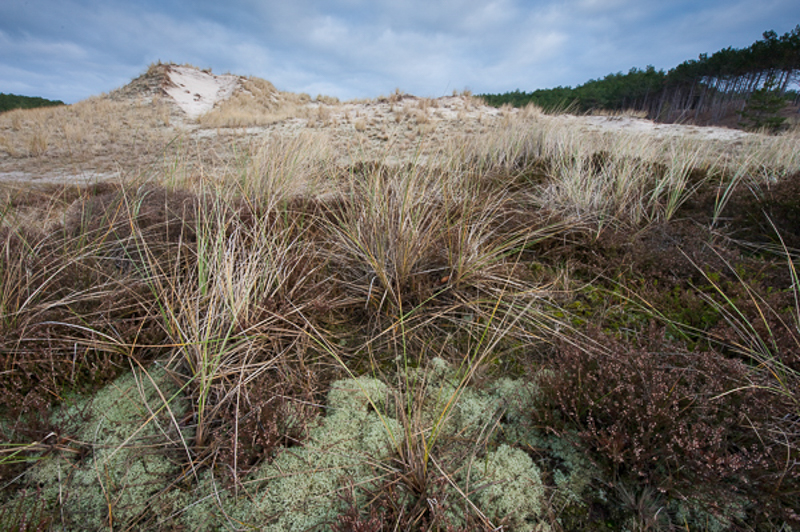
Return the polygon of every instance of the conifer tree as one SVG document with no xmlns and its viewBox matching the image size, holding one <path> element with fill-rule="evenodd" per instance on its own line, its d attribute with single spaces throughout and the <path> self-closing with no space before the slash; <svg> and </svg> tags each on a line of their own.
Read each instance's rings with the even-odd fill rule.
<svg viewBox="0 0 800 532">
<path fill-rule="evenodd" d="M 765 128 L 771 131 L 776 132 L 782 128 L 786 118 L 779 115 L 786 105 L 785 99 L 781 96 L 775 76 L 770 75 L 760 89 L 755 90 L 750 97 L 745 108 L 741 113 L 741 123 L 745 128 L 755 130 Z"/>
</svg>

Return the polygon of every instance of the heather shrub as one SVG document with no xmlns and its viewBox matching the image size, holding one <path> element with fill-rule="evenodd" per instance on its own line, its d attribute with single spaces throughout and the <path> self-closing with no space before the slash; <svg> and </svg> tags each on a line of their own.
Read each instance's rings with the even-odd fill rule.
<svg viewBox="0 0 800 532">
<path fill-rule="evenodd" d="M 729 201 L 722 212 L 724 227 L 737 239 L 759 247 L 780 246 L 776 228 L 780 231 L 780 239 L 791 249 L 800 249 L 800 173 L 795 173 L 782 179 L 761 183 L 754 179 L 741 184 L 731 192 Z"/>
<path fill-rule="evenodd" d="M 786 413 L 791 411 L 789 400 L 771 393 L 743 361 L 727 358 L 716 352 L 689 352 L 666 341 L 660 331 L 652 329 L 638 344 L 625 344 L 596 331 L 590 333 L 601 347 L 585 348 L 561 341 L 549 365 L 553 371 L 544 374 L 540 382 L 541 392 L 532 414 L 535 423 L 557 433 L 588 453 L 605 474 L 610 484 L 650 486 L 668 499 L 689 497 L 711 514 L 725 515 L 734 506 L 745 506 L 748 519 L 758 521 L 771 513 L 792 520 L 792 495 L 799 486 L 800 473 L 786 462 L 787 455 L 798 456 L 797 437 L 779 426 Z"/>
<path fill-rule="evenodd" d="M 65 213 L 64 231 L 71 239 L 71 243 L 80 247 L 87 247 L 98 257 L 101 267 L 114 273 L 142 272 L 144 265 L 157 262 L 162 269 L 172 266 L 186 244 L 193 244 L 196 240 L 196 221 L 201 205 L 201 199 L 187 191 L 170 191 L 160 187 L 144 185 L 136 189 L 105 185 L 84 195 L 73 203 Z"/>
<path fill-rule="evenodd" d="M 282 450 L 303 445 L 308 436 L 311 427 L 317 424 L 321 409 L 318 405 L 324 401 L 324 391 L 328 386 L 318 373 L 309 372 L 300 379 L 294 374 L 288 363 L 283 362 L 277 367 L 262 373 L 252 380 L 251 385 L 239 391 L 240 396 L 238 401 L 225 404 L 219 415 L 220 422 L 211 435 L 214 447 L 218 447 L 218 461 L 225 465 L 224 469 L 230 476 L 232 486 L 265 462 L 271 462 Z"/>
<path fill-rule="evenodd" d="M 97 267 L 96 257 L 84 250 L 74 251 L 58 230 L 48 233 L 22 229 L 16 230 L 5 228 L 0 231 L 0 344 L 0 391 L 5 399 L 0 410 L 17 417 L 28 412 L 35 413 L 41 406 L 50 404 L 60 398 L 64 385 L 74 389 L 92 387 L 116 376 L 118 371 L 108 353 L 92 344 L 97 339 L 86 327 L 87 321 L 75 316 L 91 315 L 95 323 L 114 322 L 118 332 L 124 332 L 131 323 L 131 295 L 126 289 L 109 285 L 107 274 Z M 83 329 L 72 327 L 79 324 Z"/>
</svg>

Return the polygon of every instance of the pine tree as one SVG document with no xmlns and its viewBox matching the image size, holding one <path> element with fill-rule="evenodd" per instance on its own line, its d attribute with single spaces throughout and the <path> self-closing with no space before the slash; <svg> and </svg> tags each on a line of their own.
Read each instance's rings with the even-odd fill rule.
<svg viewBox="0 0 800 532">
<path fill-rule="evenodd" d="M 777 88 L 777 79 L 771 74 L 761 88 L 753 92 L 749 99 L 745 108 L 741 113 L 741 123 L 746 129 L 757 130 L 765 128 L 773 132 L 779 131 L 782 127 L 786 118 L 779 115 L 786 105 L 786 101 Z"/>
</svg>

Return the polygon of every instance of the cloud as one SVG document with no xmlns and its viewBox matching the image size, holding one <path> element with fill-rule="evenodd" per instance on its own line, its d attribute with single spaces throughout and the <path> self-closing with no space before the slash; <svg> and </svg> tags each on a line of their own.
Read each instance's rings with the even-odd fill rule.
<svg viewBox="0 0 800 532">
<path fill-rule="evenodd" d="M 374 96 L 399 88 L 417 94 L 434 96 L 468 86 L 478 93 L 576 84 L 613 72 L 652 65 L 667 69 L 702 52 L 713 52 L 725 46 L 748 46 L 770 27 L 781 33 L 793 28 L 786 20 L 800 20 L 800 5 L 794 0 L 764 0 L 755 11 L 750 0 L 671 0 L 442 0 L 376 1 L 356 0 L 230 0 L 224 3 L 212 0 L 144 0 L 137 2 L 117 0 L 13 0 L 0 5 L 0 92 L 19 86 L 28 93 L 72 101 L 115 88 L 144 71 L 148 64 L 159 59 L 267 78 L 282 90 L 310 93 L 325 92 L 343 98 Z"/>
<path fill-rule="evenodd" d="M 59 57 L 67 61 L 82 61 L 87 59 L 87 51 L 82 47 L 68 40 L 48 40 L 25 34 L 21 38 L 13 39 L 5 32 L 0 31 L 0 57 L 11 59 L 15 58 L 23 58 L 27 61 L 34 60 L 45 60 L 51 57 Z"/>
</svg>

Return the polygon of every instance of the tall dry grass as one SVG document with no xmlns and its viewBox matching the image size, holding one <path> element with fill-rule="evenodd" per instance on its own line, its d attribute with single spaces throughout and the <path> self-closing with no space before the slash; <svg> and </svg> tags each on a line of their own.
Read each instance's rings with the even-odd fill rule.
<svg viewBox="0 0 800 532">
<path fill-rule="evenodd" d="M 55 161 L 67 161 L 78 163 L 101 157 L 142 164 L 145 157 L 158 152 L 175 134 L 170 125 L 170 112 L 167 103 L 159 101 L 116 101 L 104 96 L 90 98 L 72 105 L 26 110 L 15 110 L 0 115 L 0 136 L 3 140 L 0 148 L 13 158 L 44 158 Z"/>
<path fill-rule="evenodd" d="M 280 358 L 290 351 L 299 334 L 291 325 L 292 316 L 302 311 L 305 305 L 300 300 L 315 268 L 304 269 L 311 253 L 302 241 L 302 232 L 272 212 L 251 224 L 246 223 L 220 198 L 214 198 L 208 212 L 197 212 L 196 242 L 190 260 L 191 268 L 179 276 L 169 268 L 177 268 L 184 258 L 177 256 L 173 263 L 161 267 L 153 257 L 148 262 L 148 278 L 164 329 L 177 349 L 169 365 L 177 368 L 194 390 L 197 418 L 196 445 L 206 446 L 218 411 L 240 395 L 262 373 L 274 367 Z M 274 312 L 284 301 L 296 299 L 299 303 L 280 314 Z"/>
<path fill-rule="evenodd" d="M 453 160 L 477 161 L 482 171 L 523 177 L 538 185 L 534 194 L 539 205 L 584 218 L 629 222 L 635 225 L 644 222 L 670 219 L 681 204 L 706 180 L 727 184 L 737 180 L 730 177 L 747 175 L 768 184 L 800 171 L 797 138 L 792 132 L 782 136 L 750 135 L 734 143 L 705 138 L 590 129 L 580 123 L 546 115 L 534 106 L 529 106 L 486 134 L 454 140 L 451 150 L 458 154 Z"/>
<path fill-rule="evenodd" d="M 312 101 L 309 96 L 278 91 L 270 82 L 259 78 L 249 77 L 242 82 L 242 90 L 234 92 L 232 97 L 218 104 L 211 110 L 198 118 L 198 123 L 205 127 L 214 128 L 233 128 L 265 126 L 293 118 L 311 118 L 313 114 L 313 109 L 307 105 Z M 318 99 L 317 105 L 322 109 L 338 103 L 323 97 L 324 102 Z"/>
<path fill-rule="evenodd" d="M 733 190 L 742 179 L 759 179 L 764 186 L 798 172 L 795 138 L 748 137 L 735 147 L 699 140 L 587 131 L 530 108 L 481 135 L 459 138 L 444 146 L 418 144 L 413 154 L 389 150 L 377 159 L 355 149 L 342 158 L 327 136 L 308 133 L 289 139 L 275 135 L 259 141 L 237 143 L 234 156 L 203 160 L 187 147 L 171 168 L 148 172 L 120 186 L 88 189 L 67 209 L 64 223 L 40 239 L 4 228 L 0 260 L 0 325 L 5 335 L 5 375 L 19 375 L 27 388 L 36 391 L 35 380 L 23 373 L 39 361 L 26 346 L 47 347 L 54 371 L 69 371 L 71 357 L 91 352 L 76 378 L 105 383 L 125 367 L 158 363 L 191 401 L 191 414 L 172 423 L 193 428 L 193 440 L 185 442 L 186 472 L 224 463 L 233 487 L 217 501 L 216 513 L 228 516 L 228 499 L 276 479 L 244 479 L 243 473 L 271 460 L 304 432 L 275 422 L 277 415 L 315 416 L 334 378 L 367 376 L 385 383 L 386 396 L 378 399 L 362 383 L 354 388 L 381 418 L 390 454 L 361 459 L 376 472 L 361 487 L 383 493 L 403 493 L 402 506 L 386 526 L 413 528 L 423 522 L 446 526 L 431 499 L 450 492 L 475 526 L 491 529 L 500 526 L 478 502 L 492 484 L 472 485 L 471 474 L 503 438 L 504 413 L 493 414 L 483 426 L 447 431 L 448 423 L 474 408 L 472 389 L 496 378 L 533 377 L 530 367 L 547 367 L 547 341 L 555 339 L 576 346 L 587 339 L 571 309 L 587 304 L 571 290 L 580 283 L 569 274 L 574 265 L 547 263 L 551 250 L 608 227 L 637 229 L 678 218 L 686 203 L 702 190 Z M 769 341 L 743 322 L 734 302 L 725 315 L 742 338 L 740 350 L 777 378 L 775 392 L 797 398 L 788 378 L 796 376 L 775 362 Z M 258 101 L 265 114 L 255 121 L 275 119 L 275 89 L 253 81 L 248 96 L 201 119 L 241 127 L 237 113 Z M 69 133 L 78 146 L 87 146 L 112 116 L 125 117 L 127 107 L 99 100 L 48 117 L 85 112 L 86 129 Z M 11 133 L 33 130 L 38 114 L 5 116 Z M 66 395 L 73 381 L 67 378 L 46 381 L 58 397 Z M 292 435 L 264 443 L 279 426 Z M 124 130 L 110 131 L 101 139 L 117 143 Z M 755 306 L 766 316 L 765 300 L 753 297 Z M 61 141 L 49 136 L 45 154 Z M 198 501 L 190 501 L 175 513 L 188 512 Z M 427 113 L 430 102 L 420 101 L 418 111 Z M 4 217 L 17 208 L 8 200 Z"/>
</svg>

